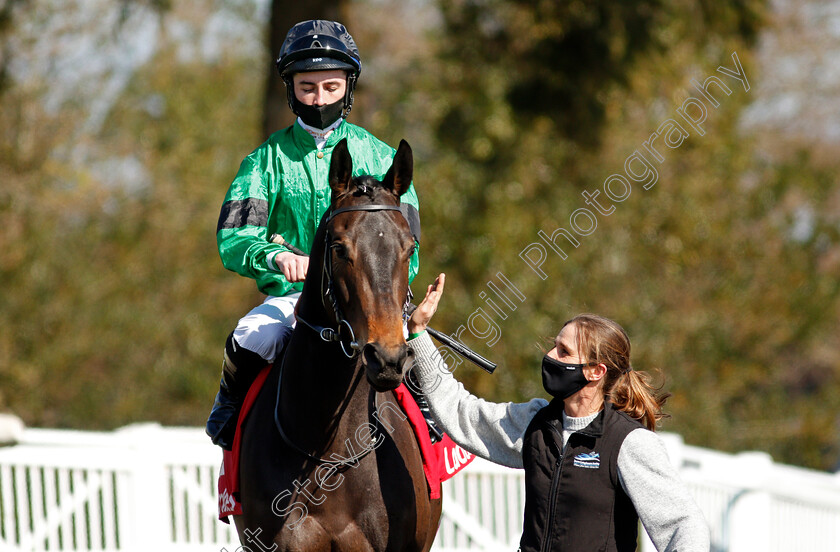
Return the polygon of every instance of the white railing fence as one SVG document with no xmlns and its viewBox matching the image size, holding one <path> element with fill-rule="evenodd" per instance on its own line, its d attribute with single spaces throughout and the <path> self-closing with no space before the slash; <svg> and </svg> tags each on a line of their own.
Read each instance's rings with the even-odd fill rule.
<svg viewBox="0 0 840 552">
<path fill-rule="evenodd" d="M 197 428 L 163 428 L 155 424 L 141 424 L 106 433 L 25 429 L 17 445 L 0 448 L 0 552 L 59 551 L 162 551 L 249 552 L 239 546 L 233 527 L 217 521 L 217 475 L 221 454 Z M 713 552 L 753 552 L 840 551 L 840 476 L 776 464 L 762 453 L 727 454 L 685 445 L 677 435 L 662 434 L 670 456 L 706 516 L 712 531 Z M 435 552 L 452 552 L 464 550 L 515 551 L 518 545 L 524 504 L 523 473 L 479 460 L 444 485 L 443 517 L 434 547 Z M 641 552 L 655 550 L 643 535 Z"/>
<path fill-rule="evenodd" d="M 237 542 L 235 530 L 217 520 L 216 482 L 221 455 L 220 450 L 209 443 L 201 430 L 190 428 L 163 428 L 153 424 L 126 427 L 111 433 L 27 429 L 20 444 L 0 449 L 0 551 L 105 551 L 196 550 L 216 552 Z"/>
</svg>

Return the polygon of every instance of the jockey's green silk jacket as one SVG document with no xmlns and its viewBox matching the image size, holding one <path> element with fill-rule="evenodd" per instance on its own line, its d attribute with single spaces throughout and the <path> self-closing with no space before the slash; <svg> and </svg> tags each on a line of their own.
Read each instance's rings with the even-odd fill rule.
<svg viewBox="0 0 840 552">
<path fill-rule="evenodd" d="M 282 235 L 286 241 L 305 252 L 310 252 L 317 227 L 323 214 L 330 207 L 331 191 L 328 181 L 329 167 L 333 148 L 342 138 L 346 138 L 353 163 L 353 176 L 370 175 L 381 180 L 392 164 L 395 150 L 362 128 L 344 121 L 331 133 L 322 149 L 317 149 L 313 137 L 297 123 L 275 133 L 243 160 L 224 200 L 217 228 L 217 243 L 221 259 L 226 268 L 256 280 L 259 290 L 267 295 L 280 296 L 302 290 L 303 282 L 290 284 L 270 260 L 273 254 L 289 249 L 269 242 L 268 237 L 275 233 Z M 415 238 L 419 242 L 418 199 L 413 184 L 401 197 L 402 209 L 411 223 Z M 420 264 L 416 251 L 409 262 L 409 283 L 416 275 Z"/>
</svg>

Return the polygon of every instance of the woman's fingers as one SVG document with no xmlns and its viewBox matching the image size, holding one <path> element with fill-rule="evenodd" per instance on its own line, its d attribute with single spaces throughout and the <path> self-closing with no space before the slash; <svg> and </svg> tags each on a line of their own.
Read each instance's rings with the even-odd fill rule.
<svg viewBox="0 0 840 552">
<path fill-rule="evenodd" d="M 431 307 L 433 312 L 435 311 L 442 295 L 445 283 L 445 274 L 441 273 L 436 279 L 434 284 L 429 287 L 429 292 L 427 295 Z"/>
<path fill-rule="evenodd" d="M 441 295 L 445 278 L 444 274 L 441 274 L 436 278 L 435 282 L 427 287 L 427 291 L 425 296 L 411 316 L 409 322 L 409 331 L 416 333 L 425 329 L 436 311 Z"/>
</svg>

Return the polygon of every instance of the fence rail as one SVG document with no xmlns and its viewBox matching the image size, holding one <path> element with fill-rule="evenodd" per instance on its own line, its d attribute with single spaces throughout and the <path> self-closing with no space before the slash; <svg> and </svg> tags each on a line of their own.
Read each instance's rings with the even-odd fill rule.
<svg viewBox="0 0 840 552">
<path fill-rule="evenodd" d="M 60 551 L 87 552 L 169 551 L 242 552 L 232 527 L 218 521 L 216 483 L 221 455 L 198 428 L 164 428 L 154 424 L 141 424 L 110 432 L 90 432 L 25 429 L 18 445 L 0 448 L 0 552 Z M 840 551 L 840 476 L 776 464 L 765 454 L 752 452 L 732 455 L 685 445 L 677 435 L 662 434 L 671 459 L 706 516 L 712 532 L 713 552 L 753 552 Z M 522 526 L 524 496 L 523 473 L 479 460 L 444 485 L 443 515 L 433 551 L 516 551 Z M 655 550 L 643 534 L 641 552 Z"/>
</svg>

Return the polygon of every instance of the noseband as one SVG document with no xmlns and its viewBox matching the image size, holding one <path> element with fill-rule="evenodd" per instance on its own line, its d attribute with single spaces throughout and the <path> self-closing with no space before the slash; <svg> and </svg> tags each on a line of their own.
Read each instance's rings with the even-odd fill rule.
<svg viewBox="0 0 840 552">
<path fill-rule="evenodd" d="M 341 312 L 334 290 L 332 259 L 328 249 L 331 237 L 328 228 L 325 232 L 323 267 L 321 278 L 322 304 L 326 310 L 328 299 L 337 321 L 336 328 L 324 327 L 310 323 L 303 319 L 295 312 L 296 321 L 308 327 L 317 333 L 324 342 L 338 342 L 344 354 L 349 358 L 353 358 L 358 354 L 362 347 L 356 340 L 354 331 L 351 325 Z M 401 211 L 399 206 L 379 204 L 366 204 L 368 205 L 346 206 L 330 212 L 324 224 L 329 224 L 336 216 L 342 213 L 356 211 Z M 405 318 L 413 297 L 410 287 L 403 308 L 403 318 Z M 347 344 L 343 338 L 343 328 L 349 335 Z"/>
</svg>

